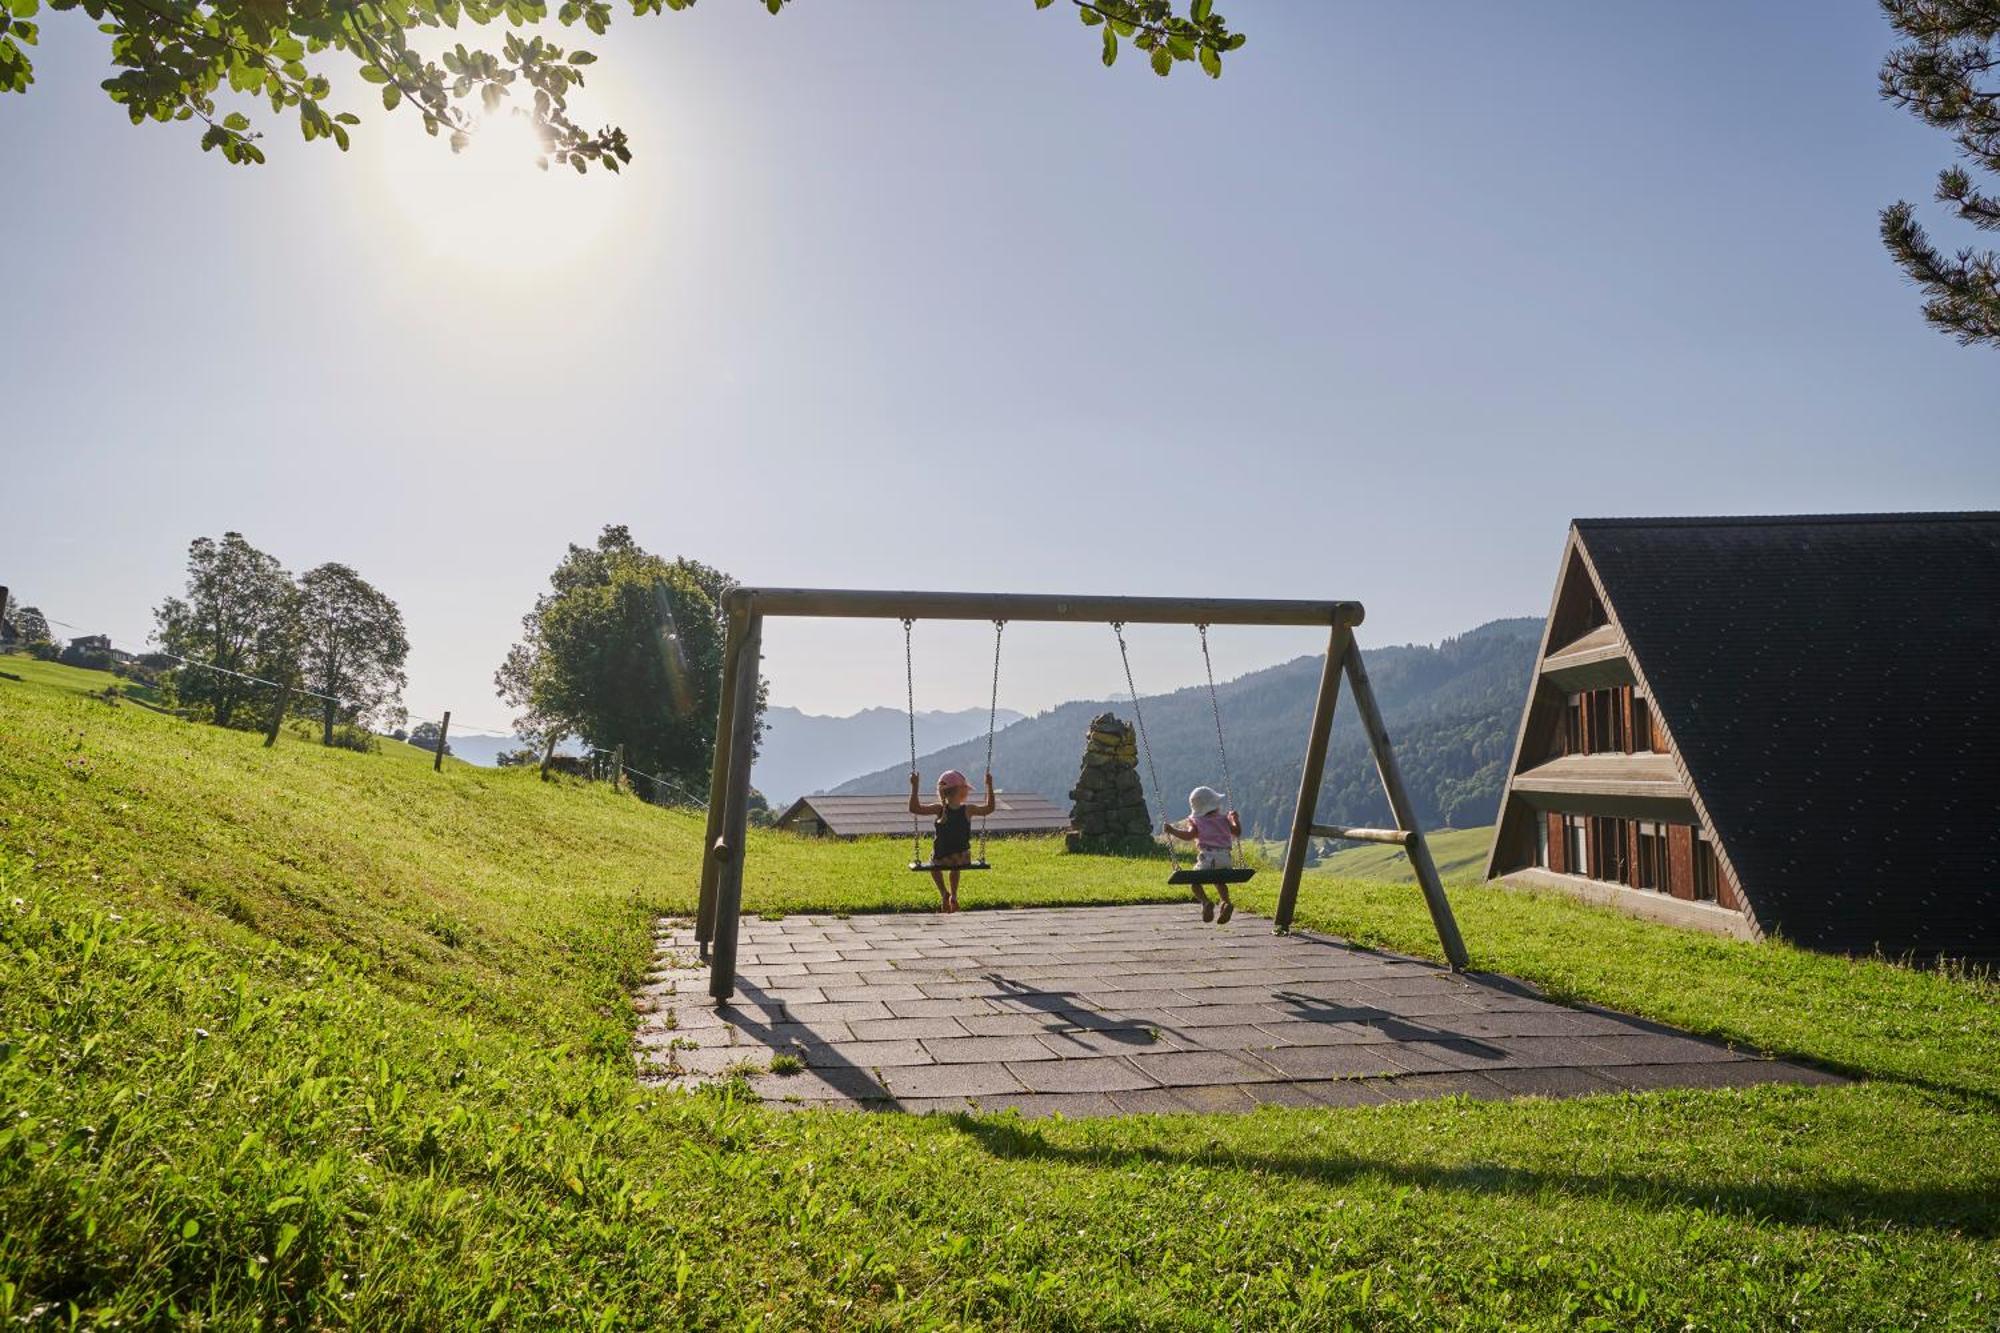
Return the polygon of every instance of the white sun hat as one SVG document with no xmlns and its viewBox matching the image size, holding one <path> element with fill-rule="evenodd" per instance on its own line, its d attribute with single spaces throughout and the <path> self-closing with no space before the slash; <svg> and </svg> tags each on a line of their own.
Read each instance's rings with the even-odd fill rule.
<svg viewBox="0 0 2000 1333">
<path fill-rule="evenodd" d="M 1204 815 L 1216 813 L 1224 807 L 1227 798 L 1224 794 L 1208 786 L 1198 786 L 1189 793 L 1189 803 L 1191 810 L 1198 815 Z"/>
</svg>

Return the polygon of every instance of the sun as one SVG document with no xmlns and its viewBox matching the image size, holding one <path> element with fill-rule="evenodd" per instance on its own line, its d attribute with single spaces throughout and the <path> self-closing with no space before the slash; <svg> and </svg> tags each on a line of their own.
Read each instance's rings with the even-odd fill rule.
<svg viewBox="0 0 2000 1333">
<path fill-rule="evenodd" d="M 461 151 L 453 153 L 442 139 L 426 136 L 416 119 L 396 117 L 386 126 L 379 158 L 380 187 L 393 214 L 402 222 L 411 243 L 430 258 L 491 273 L 528 273 L 570 266 L 589 256 L 632 192 L 621 178 L 600 169 L 581 176 L 566 167 L 541 167 L 541 139 L 526 114 L 503 108 L 478 122 Z"/>
</svg>

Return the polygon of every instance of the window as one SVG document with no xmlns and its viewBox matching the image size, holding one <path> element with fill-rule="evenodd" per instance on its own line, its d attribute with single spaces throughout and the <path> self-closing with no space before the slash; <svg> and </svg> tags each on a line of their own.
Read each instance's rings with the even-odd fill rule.
<svg viewBox="0 0 2000 1333">
<path fill-rule="evenodd" d="M 1647 748 L 1652 742 L 1649 708 L 1629 685 L 1581 692 L 1567 696 L 1563 724 L 1562 753 L 1572 755 L 1607 753 L 1629 753 Z"/>
<path fill-rule="evenodd" d="M 1583 696 L 1572 694 L 1566 700 L 1563 737 L 1563 753 L 1573 755 L 1586 753 L 1583 720 Z"/>
<path fill-rule="evenodd" d="M 1629 821 L 1620 818 L 1592 817 L 1590 835 L 1591 850 L 1595 858 L 1590 867 L 1590 877 L 1612 883 L 1625 883 L 1629 881 L 1628 830 Z"/>
<path fill-rule="evenodd" d="M 1668 890 L 1667 835 L 1665 824 L 1640 821 L 1636 826 L 1636 858 L 1632 883 L 1634 887 L 1657 892 L 1664 892 Z"/>
<path fill-rule="evenodd" d="M 1719 864 L 1711 841 L 1699 826 L 1694 830 L 1693 867 L 1695 900 L 1706 902 L 1718 902 L 1718 888 L 1721 876 Z"/>
<path fill-rule="evenodd" d="M 1588 822 L 1584 817 L 1565 815 L 1563 819 L 1565 846 L 1565 866 L 1568 873 L 1578 875 L 1589 875 L 1589 840 Z"/>
</svg>

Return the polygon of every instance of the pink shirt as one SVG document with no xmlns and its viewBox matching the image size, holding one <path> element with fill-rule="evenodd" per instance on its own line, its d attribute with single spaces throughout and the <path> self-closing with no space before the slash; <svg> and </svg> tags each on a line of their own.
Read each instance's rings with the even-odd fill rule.
<svg viewBox="0 0 2000 1333">
<path fill-rule="evenodd" d="M 1232 836 L 1226 812 L 1218 811 L 1207 814 L 1191 816 L 1191 823 L 1196 835 L 1198 847 L 1205 850 L 1224 849 L 1232 846 Z"/>
</svg>

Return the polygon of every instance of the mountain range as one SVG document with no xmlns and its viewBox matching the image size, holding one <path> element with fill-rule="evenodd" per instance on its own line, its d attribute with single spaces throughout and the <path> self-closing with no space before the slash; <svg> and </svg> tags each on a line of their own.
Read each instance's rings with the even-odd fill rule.
<svg viewBox="0 0 2000 1333">
<path fill-rule="evenodd" d="M 1496 620 L 1439 644 L 1367 648 L 1366 664 L 1419 819 L 1429 828 L 1477 826 L 1492 823 L 1542 628 L 1539 617 Z M 1227 739 L 1230 794 L 1248 837 L 1280 837 L 1288 829 L 1322 660 L 1303 657 L 1217 685 L 1217 695 Z M 1089 721 L 1101 711 L 1132 717 L 1129 699 L 1073 701 L 1009 725 L 995 737 L 994 770 L 1000 789 L 1037 792 L 1067 808 Z M 1225 786 L 1207 690 L 1199 686 L 1141 699 L 1162 793 L 1150 790 L 1152 776 L 1140 765 L 1155 814 L 1185 816 L 1185 793 L 1195 785 Z M 1390 817 L 1352 705 L 1343 687 L 1316 818 L 1323 822 L 1381 826 Z M 984 726 L 976 738 L 924 752 L 918 766 L 927 776 L 953 766 L 973 774 L 984 759 Z M 837 794 L 901 792 L 906 782 L 907 759 L 833 786 Z"/>
<path fill-rule="evenodd" d="M 884 766 L 895 769 L 900 785 L 908 768 L 909 716 L 898 708 L 874 707 L 843 717 L 814 715 L 786 706 L 769 706 L 765 714 L 765 728 L 752 774 L 752 783 L 778 811 L 799 795 L 822 791 L 859 771 Z M 975 709 L 924 711 L 915 715 L 919 753 L 977 740 L 978 760 L 983 760 L 988 714 Z M 1022 721 L 1024 714 L 1000 708 L 996 721 L 1002 728 Z"/>
</svg>

